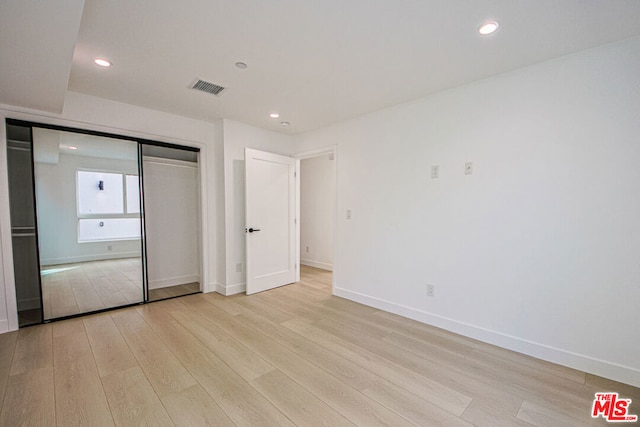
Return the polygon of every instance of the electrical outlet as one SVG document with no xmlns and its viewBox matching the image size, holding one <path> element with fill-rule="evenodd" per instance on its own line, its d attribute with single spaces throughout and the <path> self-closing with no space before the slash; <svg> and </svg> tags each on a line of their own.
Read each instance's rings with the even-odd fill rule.
<svg viewBox="0 0 640 427">
<path fill-rule="evenodd" d="M 435 295 L 435 286 L 431 284 L 428 284 L 427 287 L 427 296 L 430 297 L 434 297 Z"/>
<path fill-rule="evenodd" d="M 240 273 L 241 271 L 242 273 L 242 264 L 240 263 L 236 263 L 236 269 L 235 267 L 236 272 Z"/>
<path fill-rule="evenodd" d="M 309 251 L 309 246 L 306 246 L 306 253 L 310 252 Z"/>
<path fill-rule="evenodd" d="M 436 179 L 439 178 L 439 165 L 432 165 L 431 168 L 431 177 L 432 179 Z"/>
<path fill-rule="evenodd" d="M 348 209 L 346 211 L 346 219 L 351 219 L 351 211 L 352 210 Z"/>
</svg>

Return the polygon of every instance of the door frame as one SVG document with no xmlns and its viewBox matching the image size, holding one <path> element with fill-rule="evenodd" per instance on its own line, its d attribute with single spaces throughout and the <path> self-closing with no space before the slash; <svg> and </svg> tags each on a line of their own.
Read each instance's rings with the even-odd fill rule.
<svg viewBox="0 0 640 427">
<path fill-rule="evenodd" d="M 337 222 L 339 217 L 338 212 L 338 186 L 337 184 L 339 160 L 338 151 L 338 145 L 330 145 L 322 148 L 294 153 L 291 157 L 301 160 L 327 155 L 333 154 L 335 163 L 335 176 L 336 188 L 334 196 L 333 228 L 332 232 L 333 236 L 332 258 L 332 293 L 333 295 L 336 282 L 335 277 L 338 270 L 338 264 L 336 255 L 338 247 Z M 297 234 L 298 272 L 298 280 L 300 279 L 299 274 L 301 269 L 300 260 L 300 255 L 301 251 L 300 244 L 301 240 L 300 225 L 300 204 L 301 198 L 300 175 L 301 168 L 299 166 L 296 181 L 297 190 L 296 209 L 296 213 L 298 220 Z"/>
</svg>

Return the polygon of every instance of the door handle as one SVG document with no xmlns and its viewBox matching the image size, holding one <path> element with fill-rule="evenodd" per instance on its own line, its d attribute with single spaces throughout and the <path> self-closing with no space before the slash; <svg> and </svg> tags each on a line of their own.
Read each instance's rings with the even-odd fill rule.
<svg viewBox="0 0 640 427">
<path fill-rule="evenodd" d="M 248 231 L 249 233 L 258 232 L 256 231 L 261 231 L 260 229 L 249 228 L 249 229 L 245 231 Z"/>
</svg>

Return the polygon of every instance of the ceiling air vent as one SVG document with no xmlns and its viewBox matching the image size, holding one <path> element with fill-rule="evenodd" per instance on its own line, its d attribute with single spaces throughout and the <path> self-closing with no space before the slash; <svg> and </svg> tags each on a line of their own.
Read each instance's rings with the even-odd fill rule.
<svg viewBox="0 0 640 427">
<path fill-rule="evenodd" d="M 226 90 L 226 88 L 206 81 L 201 80 L 197 80 L 195 84 L 191 88 L 218 96 L 224 91 Z"/>
</svg>

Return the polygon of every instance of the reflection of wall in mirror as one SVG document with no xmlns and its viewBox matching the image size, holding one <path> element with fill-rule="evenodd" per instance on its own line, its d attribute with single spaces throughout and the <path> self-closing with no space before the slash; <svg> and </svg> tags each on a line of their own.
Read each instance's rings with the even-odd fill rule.
<svg viewBox="0 0 640 427">
<path fill-rule="evenodd" d="M 38 229 L 41 265 L 50 265 L 106 259 L 133 257 L 140 256 L 140 240 L 123 240 L 78 243 L 77 193 L 76 186 L 76 175 L 78 170 L 99 170 L 125 174 L 137 175 L 137 160 L 112 159 L 77 155 L 66 152 L 61 148 L 57 150 L 53 149 L 55 143 L 40 144 L 38 133 L 34 132 L 34 149 L 38 222 Z M 57 156 L 51 153 L 58 151 Z"/>
</svg>

